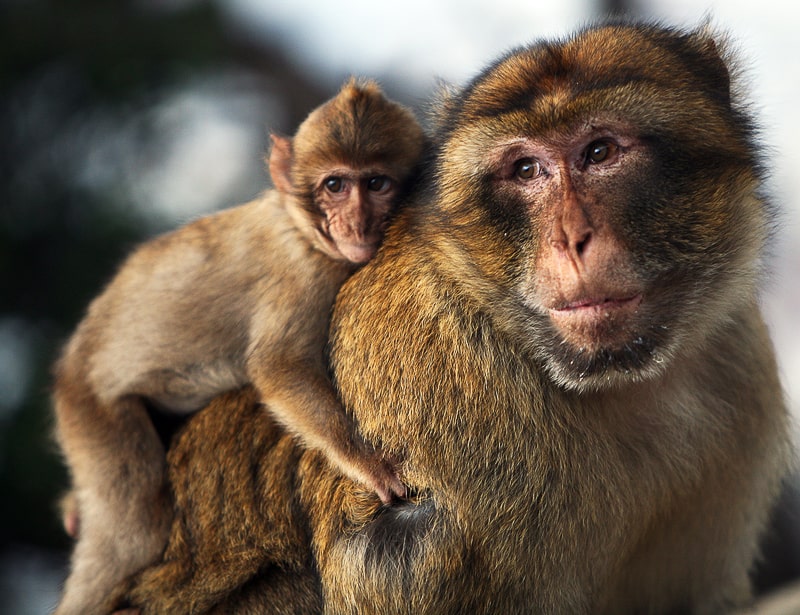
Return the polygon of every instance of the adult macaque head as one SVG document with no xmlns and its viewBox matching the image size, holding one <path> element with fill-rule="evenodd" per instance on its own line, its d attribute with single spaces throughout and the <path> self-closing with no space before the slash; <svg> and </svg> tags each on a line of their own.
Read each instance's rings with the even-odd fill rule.
<svg viewBox="0 0 800 615">
<path fill-rule="evenodd" d="M 411 113 L 405 108 L 385 98 L 375 82 L 360 83 L 353 79 L 345 85 L 335 98 L 313 111 L 301 125 L 293 139 L 273 135 L 269 165 L 274 183 L 280 191 L 295 198 L 301 207 L 297 213 L 305 217 L 306 223 L 314 228 L 317 239 L 325 251 L 333 257 L 361 264 L 373 257 L 383 237 L 384 230 L 408 178 L 419 163 L 425 140 L 421 129 Z"/>
<path fill-rule="evenodd" d="M 752 144 L 752 125 L 730 102 L 729 75 L 713 39 L 704 33 L 676 36 L 655 27 L 593 29 L 562 45 L 535 46 L 509 55 L 472 84 L 466 95 L 449 102 L 452 112 L 439 167 L 441 203 L 466 239 L 462 242 L 486 278 L 512 294 L 528 341 L 558 383 L 580 390 L 662 374 L 676 352 L 697 346 L 728 319 L 730 312 L 752 297 L 754 277 L 759 268 L 758 253 L 767 232 L 767 211 L 755 197 L 759 181 L 759 152 Z M 497 230 L 478 245 L 466 235 L 486 226 Z M 475 208 L 463 208 L 465 201 L 478 203 Z"/>
<path fill-rule="evenodd" d="M 439 121 L 431 186 L 397 216 L 378 255 L 341 287 L 332 321 L 331 359 L 341 399 L 368 438 L 380 441 L 387 453 L 403 452 L 406 484 L 430 497 L 416 509 L 385 513 L 363 529 L 328 541 L 320 565 L 328 608 L 333 612 L 353 604 L 380 604 L 379 612 L 561 613 L 722 612 L 747 601 L 758 541 L 787 465 L 789 431 L 771 344 L 759 310 L 756 284 L 772 212 L 763 197 L 760 152 L 753 138 L 753 123 L 732 93 L 724 56 L 708 31 L 685 32 L 651 25 L 618 25 L 590 28 L 557 42 L 544 41 L 509 53 L 445 100 Z"/>
</svg>

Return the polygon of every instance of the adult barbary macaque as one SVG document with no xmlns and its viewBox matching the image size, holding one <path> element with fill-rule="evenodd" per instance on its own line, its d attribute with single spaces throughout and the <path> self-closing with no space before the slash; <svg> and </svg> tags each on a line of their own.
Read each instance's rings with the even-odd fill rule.
<svg viewBox="0 0 800 615">
<path fill-rule="evenodd" d="M 722 43 L 703 30 L 689 33 L 649 26 L 616 25 L 589 29 L 561 43 L 542 43 L 507 54 L 443 104 L 431 201 L 405 211 L 393 226 L 378 257 L 342 287 L 332 323 L 332 361 L 341 397 L 367 437 L 403 459 L 406 483 L 431 495 L 415 512 L 377 517 L 385 543 L 402 527 L 408 532 L 399 547 L 343 535 L 328 541 L 319 555 L 327 612 L 480 613 L 718 613 L 747 602 L 760 535 L 789 462 L 787 417 L 770 340 L 759 309 L 756 291 L 772 215 L 763 195 L 762 162 L 751 122 L 732 84 Z"/>
<path fill-rule="evenodd" d="M 308 450 L 297 460 L 258 453 L 260 444 L 216 440 L 211 452 L 200 447 L 227 407 L 242 413 L 248 400 L 218 401 L 192 421 L 169 457 L 179 516 L 170 541 L 172 551 L 194 554 L 194 570 L 217 594 L 196 612 L 283 613 L 302 599 L 309 613 L 567 613 L 571 614 L 722 613 L 750 599 L 749 571 L 757 555 L 760 534 L 787 467 L 790 448 L 787 422 L 770 341 L 757 306 L 757 285 L 772 214 L 762 194 L 762 163 L 752 124 L 732 86 L 723 45 L 704 30 L 685 32 L 652 26 L 614 25 L 586 29 L 563 42 L 538 44 L 509 53 L 441 103 L 432 167 L 416 196 L 396 217 L 378 254 L 342 286 L 331 323 L 331 362 L 340 396 L 367 439 L 402 463 L 402 474 L 414 498 L 382 509 Z M 255 483 L 282 484 L 274 493 L 276 514 L 229 540 L 260 548 L 262 562 L 238 565 L 215 540 L 241 526 L 244 506 L 261 513 L 270 503 L 237 491 L 231 512 L 223 505 L 239 481 L 209 495 L 205 476 L 213 480 L 214 454 L 228 460 L 239 450 Z M 134 606 L 161 605 L 183 570 L 168 561 L 134 588 Z M 284 594 L 290 570 L 297 570 L 298 590 Z"/>
<path fill-rule="evenodd" d="M 142 246 L 128 259 L 114 280 L 92 304 L 57 364 L 54 391 L 58 439 L 70 470 L 74 489 L 66 515 L 66 526 L 79 534 L 58 615 L 96 612 L 116 583 L 155 559 L 165 546 L 173 508 L 165 480 L 165 452 L 148 415 L 148 407 L 170 413 L 192 413 L 220 393 L 251 383 L 273 416 L 308 446 L 320 450 L 339 471 L 375 491 L 385 503 L 406 494 L 391 461 L 362 440 L 341 407 L 327 377 L 323 354 L 331 307 L 340 284 L 356 269 L 374 255 L 394 207 L 422 154 L 425 136 L 410 111 L 386 99 L 375 82 L 349 81 L 337 96 L 313 112 L 302 124 L 293 139 L 274 136 L 269 165 L 276 189 L 252 203 L 211 215 Z"/>
</svg>

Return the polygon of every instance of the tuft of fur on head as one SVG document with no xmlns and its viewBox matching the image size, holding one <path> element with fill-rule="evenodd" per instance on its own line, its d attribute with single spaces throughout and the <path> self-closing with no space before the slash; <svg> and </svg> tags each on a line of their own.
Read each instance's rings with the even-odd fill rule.
<svg viewBox="0 0 800 615">
<path fill-rule="evenodd" d="M 292 168 L 292 179 L 296 190 L 305 196 L 314 192 L 323 176 L 338 165 L 349 168 L 368 169 L 372 167 L 385 169 L 400 182 L 409 176 L 421 158 L 425 142 L 425 136 L 413 113 L 405 107 L 386 98 L 379 85 L 373 80 L 351 77 L 336 96 L 312 112 L 299 128 L 294 139 L 294 158 Z"/>
</svg>

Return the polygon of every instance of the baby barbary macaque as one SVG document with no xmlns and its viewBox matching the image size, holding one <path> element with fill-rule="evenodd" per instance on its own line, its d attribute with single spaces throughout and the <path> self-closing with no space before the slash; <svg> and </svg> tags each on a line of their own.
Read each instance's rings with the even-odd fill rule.
<svg viewBox="0 0 800 615">
<path fill-rule="evenodd" d="M 131 255 L 105 291 L 93 301 L 57 364 L 54 391 L 57 436 L 72 478 L 72 519 L 65 524 L 79 534 L 58 615 L 93 612 L 116 583 L 155 559 L 166 544 L 172 513 L 165 477 L 165 453 L 147 409 L 180 414 L 195 412 L 220 392 L 251 383 L 268 411 L 309 447 L 320 449 L 337 469 L 375 491 L 384 503 L 406 494 L 391 461 L 363 441 L 337 399 L 327 375 L 324 357 L 331 307 L 340 286 L 351 273 L 375 254 L 387 223 L 422 154 L 425 135 L 410 110 L 386 99 L 376 83 L 350 80 L 338 95 L 311 113 L 292 139 L 273 135 L 269 165 L 275 188 L 251 203 L 210 215 L 143 245 Z"/>
</svg>

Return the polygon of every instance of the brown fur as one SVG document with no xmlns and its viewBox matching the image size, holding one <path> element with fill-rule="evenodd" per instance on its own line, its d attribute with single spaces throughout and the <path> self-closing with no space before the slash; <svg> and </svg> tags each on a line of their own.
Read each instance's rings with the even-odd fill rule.
<svg viewBox="0 0 800 615">
<path fill-rule="evenodd" d="M 342 477 L 318 451 L 304 450 L 259 404 L 255 391 L 248 387 L 219 397 L 189 421 L 174 439 L 168 455 L 169 477 L 177 513 L 173 523 L 169 542 L 161 561 L 117 586 L 101 612 L 111 612 L 132 604 L 141 615 L 174 615 L 209 613 L 257 614 L 322 613 L 322 590 L 311 543 L 311 527 L 325 527 L 332 511 L 341 515 L 330 529 L 337 533 L 346 528 L 364 527 L 382 509 L 377 495 Z"/>
<path fill-rule="evenodd" d="M 323 361 L 330 311 L 338 288 L 357 266 L 373 255 L 394 205 L 422 153 L 423 134 L 412 113 L 385 98 L 375 83 L 350 81 L 335 98 L 310 116 L 293 139 L 275 137 L 270 166 L 277 189 L 252 202 L 202 219 L 142 246 L 131 256 L 105 291 L 93 302 L 57 365 L 54 391 L 58 439 L 72 475 L 74 499 L 65 512 L 65 525 L 80 531 L 58 615 L 94 612 L 117 582 L 156 558 L 166 544 L 172 508 L 164 477 L 164 451 L 147 411 L 151 408 L 178 414 L 194 412 L 219 393 L 252 383 L 277 419 L 311 448 L 321 449 L 344 473 L 374 489 L 386 501 L 406 492 L 390 463 L 358 436 L 335 396 Z M 405 150 L 397 150 L 397 139 L 387 140 L 392 131 L 404 135 Z M 336 192 L 325 188 L 332 176 L 338 184 Z M 333 142 L 338 150 L 319 156 Z M 307 164 L 314 177 L 301 175 Z"/>
<path fill-rule="evenodd" d="M 308 524 L 297 494 L 298 466 L 303 453 L 292 436 L 286 433 L 258 403 L 258 397 L 252 387 L 217 398 L 191 421 L 175 438 L 168 456 L 170 481 L 175 495 L 176 519 L 161 563 L 118 587 L 104 612 L 120 604 L 119 600 L 141 606 L 142 615 L 176 615 L 207 612 L 235 589 L 234 598 L 239 605 L 236 612 L 252 612 L 241 605 L 256 586 L 261 604 L 252 607 L 256 613 L 310 613 L 320 604 L 319 580 L 314 573 L 309 546 Z M 273 599 L 282 606 L 273 612 L 268 610 Z M 260 581 L 249 583 L 257 573 Z M 291 597 L 291 610 L 287 606 L 287 597 Z M 221 604 L 215 612 L 226 612 Z"/>
<path fill-rule="evenodd" d="M 646 26 L 593 27 L 561 43 L 543 43 L 508 54 L 442 104 L 432 182 L 399 215 L 378 255 L 341 288 L 332 322 L 331 359 L 341 397 L 367 439 L 402 461 L 402 474 L 417 496 L 410 501 L 381 509 L 376 498 L 339 477 L 314 453 L 305 453 L 296 469 L 275 466 L 269 471 L 298 479 L 277 501 L 299 502 L 305 517 L 284 520 L 307 528 L 323 603 L 312 609 L 339 615 L 350 613 L 721 613 L 750 600 L 749 574 L 770 508 L 789 464 L 788 422 L 769 337 L 758 308 L 756 287 L 769 221 L 750 120 L 730 91 L 729 75 L 716 42 L 704 32 L 688 33 Z M 224 494 L 192 501 L 187 516 L 214 509 L 219 529 L 239 521 L 223 507 Z M 269 577 L 255 576 L 246 586 L 276 612 L 293 605 L 267 596 Z M 573 318 L 588 299 L 623 298 L 638 292 L 634 304 L 597 306 L 582 320 Z M 224 612 L 250 612 L 237 598 L 243 584 L 231 581 Z M 615 144 L 609 157 L 589 165 L 586 152 L 597 142 Z M 527 179 L 516 174 L 519 160 L 537 160 L 544 172 Z M 175 488 L 194 490 L 182 471 L 176 469 Z M 202 431 L 184 452 L 202 456 Z M 218 442 L 218 455 L 236 454 L 232 443 Z M 275 547 L 262 556 L 268 567 L 282 551 Z M 214 536 L 192 536 L 197 550 Z"/>
<path fill-rule="evenodd" d="M 396 550 L 346 534 L 333 540 L 319 563 L 329 612 L 618 613 L 719 612 L 748 600 L 759 538 L 788 462 L 787 418 L 769 338 L 758 309 L 755 286 L 769 221 L 749 119 L 728 98 L 728 75 L 713 40 L 704 34 L 625 26 L 591 29 L 563 43 L 535 45 L 504 57 L 449 102 L 441 127 L 433 206 L 408 208 L 389 235 L 379 256 L 340 291 L 333 322 L 332 357 L 341 397 L 368 438 L 405 460 L 404 475 L 410 485 L 431 491 L 431 500 L 415 514 L 384 517 L 382 537 L 413 528 Z M 591 342 L 581 325 L 558 326 L 549 297 L 572 292 L 588 298 L 626 295 L 630 283 L 642 302 L 604 327 L 602 315 L 594 317 Z M 584 148 L 600 139 L 620 142 L 619 155 L 605 165 L 586 165 Z M 519 159 L 539 158 L 546 172 L 532 181 L 516 181 L 508 172 Z"/>
</svg>

